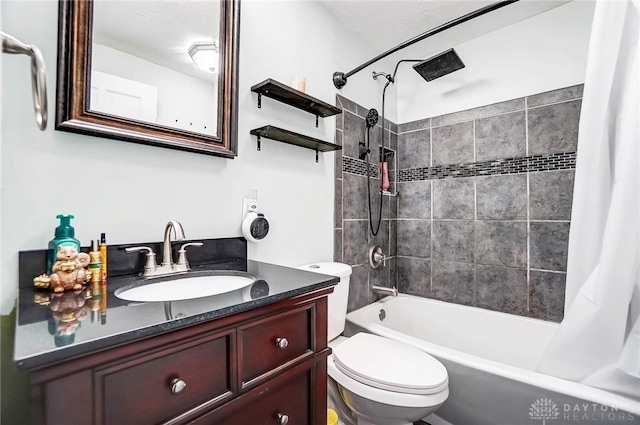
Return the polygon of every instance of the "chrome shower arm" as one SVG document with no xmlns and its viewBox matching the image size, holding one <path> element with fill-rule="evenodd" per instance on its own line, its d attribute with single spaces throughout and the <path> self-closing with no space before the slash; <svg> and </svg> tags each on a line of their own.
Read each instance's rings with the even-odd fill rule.
<svg viewBox="0 0 640 425">
<path fill-rule="evenodd" d="M 23 43 L 10 35 L 0 31 L 0 35 L 2 39 L 2 49 L 4 53 L 15 54 L 23 54 L 28 55 L 31 59 L 31 65 L 32 87 L 33 99 L 36 122 L 40 130 L 45 130 L 47 125 L 48 115 L 48 111 L 46 87 L 46 70 L 43 57 L 41 52 L 36 46 Z"/>
</svg>

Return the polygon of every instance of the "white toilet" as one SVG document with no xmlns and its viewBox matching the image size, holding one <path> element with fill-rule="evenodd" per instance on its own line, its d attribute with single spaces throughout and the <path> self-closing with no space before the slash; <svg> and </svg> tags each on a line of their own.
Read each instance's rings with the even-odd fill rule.
<svg viewBox="0 0 640 425">
<path fill-rule="evenodd" d="M 340 263 L 316 263 L 300 267 L 305 270 L 340 277 L 340 281 L 328 299 L 328 340 L 333 352 L 328 358 L 328 374 L 337 383 L 341 397 L 357 419 L 357 425 L 409 425 L 425 417 L 437 409 L 448 397 L 448 374 L 444 366 L 437 360 L 421 350 L 403 343 L 372 334 L 359 333 L 349 338 L 340 336 L 345 326 L 351 267 Z"/>
</svg>

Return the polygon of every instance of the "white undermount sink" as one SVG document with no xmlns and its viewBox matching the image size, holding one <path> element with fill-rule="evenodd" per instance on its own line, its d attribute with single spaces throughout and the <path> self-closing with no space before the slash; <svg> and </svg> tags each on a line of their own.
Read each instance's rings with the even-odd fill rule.
<svg viewBox="0 0 640 425">
<path fill-rule="evenodd" d="M 129 301 L 146 302 L 174 301 L 198 298 L 221 294 L 245 288 L 252 284 L 257 279 L 246 273 L 234 272 L 232 273 L 221 273 L 201 275 L 191 275 L 159 278 L 154 283 L 154 279 L 119 289 L 114 293 L 118 298 Z"/>
</svg>

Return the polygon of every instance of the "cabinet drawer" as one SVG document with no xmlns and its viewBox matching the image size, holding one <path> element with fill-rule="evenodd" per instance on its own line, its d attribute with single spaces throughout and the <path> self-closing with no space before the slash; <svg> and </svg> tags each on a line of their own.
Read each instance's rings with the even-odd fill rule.
<svg viewBox="0 0 640 425">
<path fill-rule="evenodd" d="M 311 415 L 311 372 L 307 369 L 286 380 L 279 380 L 279 385 L 271 382 L 244 395 L 247 399 L 234 401 L 224 409 L 212 412 L 203 416 L 190 425 L 277 425 L 283 423 L 291 425 L 309 425 L 313 423 Z M 286 418 L 281 416 L 286 414 Z"/>
<path fill-rule="evenodd" d="M 98 418 L 104 418 L 105 425 L 146 425 L 158 423 L 178 415 L 205 402 L 230 393 L 231 387 L 230 363 L 232 342 L 232 333 L 200 339 L 189 344 L 184 344 L 177 348 L 169 348 L 144 357 L 121 363 L 96 372 L 96 406 L 104 405 L 104 412 L 97 412 Z M 172 388 L 172 383 L 176 378 L 187 384 L 181 392 L 178 388 Z"/>
<path fill-rule="evenodd" d="M 314 310 L 312 306 L 290 311 L 264 319 L 248 326 L 242 327 L 238 330 L 238 336 L 240 343 L 240 377 L 243 386 L 253 380 L 286 363 L 305 355 L 311 355 L 313 351 L 313 338 L 314 334 L 313 323 Z"/>
</svg>

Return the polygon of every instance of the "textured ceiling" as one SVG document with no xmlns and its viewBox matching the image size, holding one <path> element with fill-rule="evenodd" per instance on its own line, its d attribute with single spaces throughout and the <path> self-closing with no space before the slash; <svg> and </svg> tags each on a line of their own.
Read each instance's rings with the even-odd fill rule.
<svg viewBox="0 0 640 425">
<path fill-rule="evenodd" d="M 348 28 L 366 43 L 374 47 L 380 54 L 399 44 L 447 22 L 496 2 L 496 0 L 330 0 L 321 0 L 322 5 Z M 521 0 L 438 34 L 404 49 L 389 57 L 394 62 L 402 58 L 425 58 L 461 43 L 559 6 L 572 0 Z M 360 64 L 344 64 L 354 67 Z M 342 69 L 345 73 L 349 69 Z"/>
<path fill-rule="evenodd" d="M 98 43 L 138 56 L 150 61 L 199 78 L 212 81 L 215 76 L 194 67 L 186 51 L 193 42 L 217 40 L 219 16 L 219 1 L 187 0 L 94 0 L 94 40 Z M 497 0 L 320 0 L 321 4 L 357 36 L 381 53 L 419 34 L 492 3 Z M 516 3 L 473 20 L 402 50 L 389 59 L 396 60 L 409 57 L 424 58 L 460 43 L 566 3 L 569 0 L 521 0 Z M 344 63 L 345 67 L 360 65 Z"/>
<path fill-rule="evenodd" d="M 495 2 L 495 0 L 470 0 L 466 1 L 446 0 L 401 0 L 397 1 L 383 0 L 351 0 L 347 1 L 325 0 L 323 4 L 332 14 L 354 32 L 358 34 L 369 44 L 375 47 L 382 52 L 430 29 L 485 6 Z"/>
</svg>

